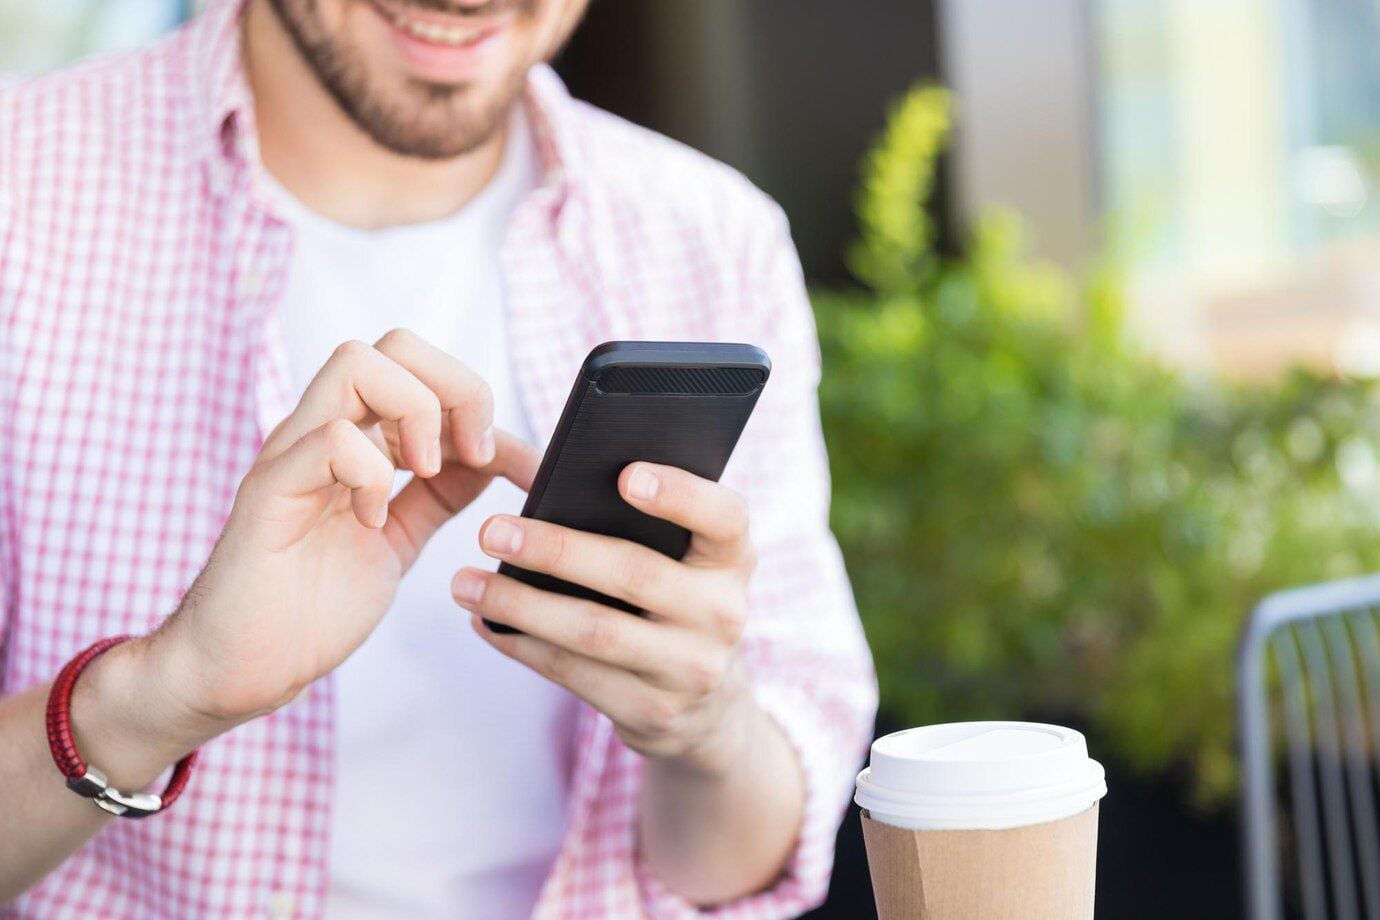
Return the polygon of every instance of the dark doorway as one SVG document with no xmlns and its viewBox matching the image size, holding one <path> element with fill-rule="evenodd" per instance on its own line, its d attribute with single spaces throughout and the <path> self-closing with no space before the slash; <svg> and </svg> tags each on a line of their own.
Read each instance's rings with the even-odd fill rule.
<svg viewBox="0 0 1380 920">
<path fill-rule="evenodd" d="M 842 255 L 854 232 L 852 200 L 860 158 L 884 123 L 888 102 L 918 79 L 936 79 L 939 69 L 935 0 L 869 0 L 847 4 L 820 0 L 593 0 L 588 16 L 557 64 L 574 94 L 640 124 L 676 138 L 738 168 L 781 203 L 789 215 L 806 272 L 813 282 L 836 283 L 846 278 Z"/>
</svg>

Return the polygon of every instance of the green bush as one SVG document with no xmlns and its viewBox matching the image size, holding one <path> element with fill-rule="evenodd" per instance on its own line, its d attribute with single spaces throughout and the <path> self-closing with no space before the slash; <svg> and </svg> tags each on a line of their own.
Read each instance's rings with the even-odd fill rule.
<svg viewBox="0 0 1380 920">
<path fill-rule="evenodd" d="M 950 123 L 948 95 L 939 88 L 917 88 L 901 101 L 865 167 L 858 207 L 862 235 L 850 261 L 864 288 L 815 295 L 825 370 L 821 398 L 835 489 L 834 519 L 878 666 L 885 712 L 903 723 L 1050 714 L 1086 723 L 1099 750 L 1145 772 L 1187 767 L 1203 802 L 1225 795 L 1235 783 L 1232 680 L 1234 651 L 1244 615 L 1263 594 L 1280 587 L 1380 569 L 1380 424 L 1374 411 L 1380 392 L 1370 383 L 1295 372 L 1265 387 L 1183 379 L 1128 342 L 1113 271 L 1101 270 L 1081 282 L 1024 254 L 1020 222 L 1008 213 L 984 217 L 960 259 L 937 255 L 927 208 L 935 163 Z"/>
</svg>

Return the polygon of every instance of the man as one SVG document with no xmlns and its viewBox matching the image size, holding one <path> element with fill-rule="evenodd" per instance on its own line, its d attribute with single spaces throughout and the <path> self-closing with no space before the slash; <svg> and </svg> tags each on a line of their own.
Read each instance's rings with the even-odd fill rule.
<svg viewBox="0 0 1380 920">
<path fill-rule="evenodd" d="M 0 88 L 0 589 L 4 662 L 0 725 L 0 898 L 12 916 L 688 916 L 710 907 L 723 916 L 793 916 L 823 897 L 834 831 L 870 730 L 876 687 L 837 551 L 827 530 L 827 479 L 814 398 L 818 356 L 798 266 L 781 213 L 738 175 L 676 145 L 571 100 L 545 64 L 584 12 L 581 0 L 224 0 L 155 48 Z M 631 544 L 518 519 L 522 496 L 582 355 L 598 341 L 623 338 L 743 340 L 766 348 L 775 373 L 721 486 L 672 468 L 633 463 L 618 480 L 623 500 L 693 531 L 691 554 L 676 562 Z M 59 669 L 93 641 L 131 633 L 78 676 L 69 700 L 75 748 L 119 790 L 159 789 L 158 774 L 195 748 L 200 759 L 180 801 L 142 821 L 114 818 L 65 787 L 44 739 L 44 708 Z M 524 587 L 493 572 L 493 559 L 553 573 L 638 604 L 646 619 Z M 520 627 L 520 636 L 489 632 L 481 616 Z"/>
</svg>

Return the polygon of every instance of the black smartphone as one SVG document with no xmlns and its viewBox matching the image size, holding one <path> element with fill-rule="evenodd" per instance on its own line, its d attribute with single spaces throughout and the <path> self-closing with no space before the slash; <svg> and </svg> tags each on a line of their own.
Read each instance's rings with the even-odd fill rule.
<svg viewBox="0 0 1380 920">
<path fill-rule="evenodd" d="M 679 560 L 686 552 L 691 534 L 684 528 L 634 509 L 617 491 L 617 479 L 626 465 L 639 460 L 679 467 L 704 478 L 718 481 L 770 374 L 770 358 L 756 346 L 730 343 L 617 341 L 596 346 L 583 363 L 529 493 L 522 515 L 580 530 L 635 541 Z M 498 571 L 536 587 L 594 601 L 635 613 L 633 606 L 582 586 L 504 563 Z M 513 633 L 512 627 L 489 622 L 490 629 Z"/>
</svg>

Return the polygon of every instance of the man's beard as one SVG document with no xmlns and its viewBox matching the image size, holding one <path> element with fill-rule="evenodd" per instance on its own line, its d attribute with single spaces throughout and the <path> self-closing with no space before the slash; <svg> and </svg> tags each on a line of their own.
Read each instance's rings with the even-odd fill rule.
<svg viewBox="0 0 1380 920">
<path fill-rule="evenodd" d="M 381 147 L 401 155 L 429 159 L 449 159 L 468 153 L 485 143 L 500 129 L 512 105 L 524 89 L 525 68 L 509 76 L 492 98 L 465 103 L 462 97 L 470 90 L 462 86 L 443 86 L 409 79 L 393 100 L 373 84 L 365 67 L 351 52 L 322 34 L 314 13 L 315 0 L 272 0 L 272 7 L 293 42 L 322 85 L 351 120 Z M 507 6 L 532 6 L 533 0 L 520 0 Z"/>
</svg>

